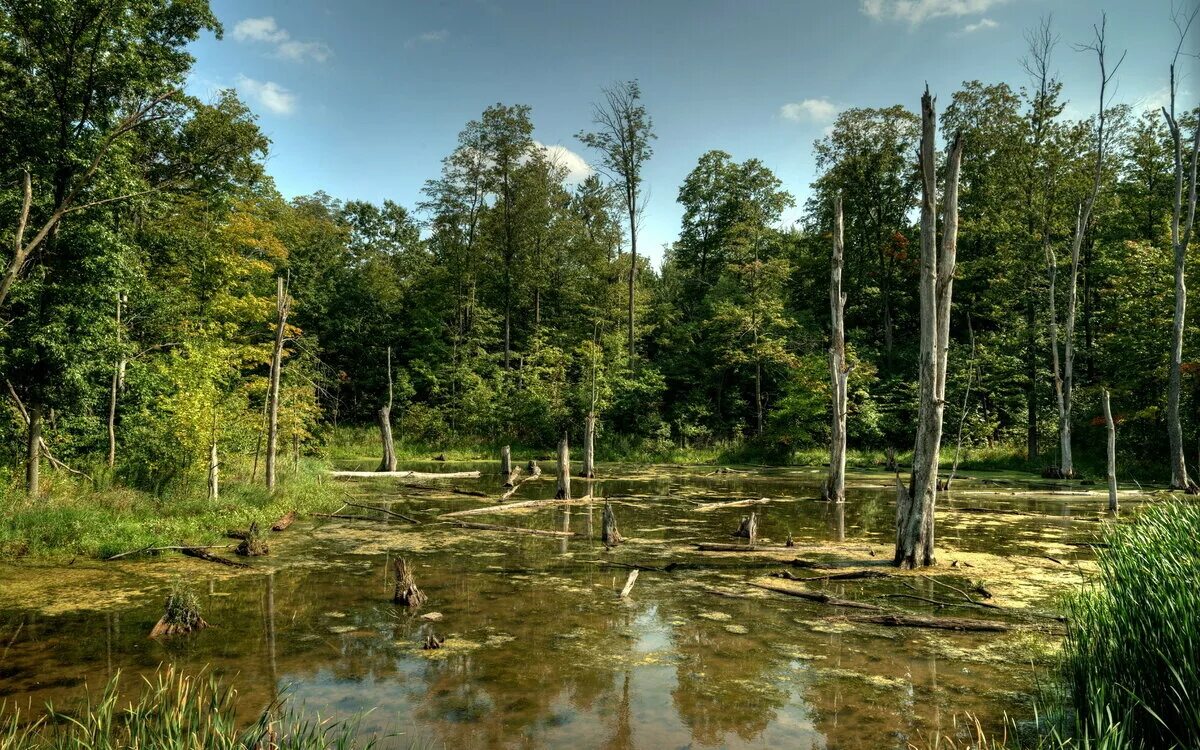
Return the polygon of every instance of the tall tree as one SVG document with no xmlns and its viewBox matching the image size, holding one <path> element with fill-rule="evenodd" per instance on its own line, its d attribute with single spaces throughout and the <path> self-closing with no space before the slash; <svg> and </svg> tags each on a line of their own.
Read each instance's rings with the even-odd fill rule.
<svg viewBox="0 0 1200 750">
<path fill-rule="evenodd" d="M 641 101 L 640 83 L 633 80 L 619 83 L 602 89 L 604 101 L 593 105 L 593 123 L 597 129 L 592 132 L 581 132 L 578 137 L 582 143 L 600 152 L 600 165 L 617 187 L 622 197 L 628 222 L 630 249 L 630 260 L 628 272 L 628 352 L 631 363 L 636 359 L 635 332 L 635 289 L 637 269 L 637 235 L 642 207 L 643 195 L 641 190 L 643 166 L 654 154 L 650 143 L 655 137 L 652 121 Z"/>
<path fill-rule="evenodd" d="M 842 287 L 843 254 L 843 218 L 840 196 L 835 198 L 832 232 L 831 278 L 830 291 L 831 323 L 831 340 L 829 354 L 829 360 L 832 394 L 832 418 L 830 460 L 830 470 L 823 495 L 827 500 L 837 503 L 845 502 L 846 425 L 847 393 L 849 369 L 846 360 L 844 314 L 846 295 Z"/>
</svg>

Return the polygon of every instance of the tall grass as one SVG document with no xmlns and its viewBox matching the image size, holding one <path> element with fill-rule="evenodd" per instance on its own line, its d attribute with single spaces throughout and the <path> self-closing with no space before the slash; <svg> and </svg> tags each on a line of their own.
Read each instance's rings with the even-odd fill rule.
<svg viewBox="0 0 1200 750">
<path fill-rule="evenodd" d="M 90 694 L 76 712 L 61 712 L 48 705 L 46 715 L 27 723 L 18 711 L 0 711 L 0 716 L 8 715 L 0 723 L 0 750 L 283 750 L 320 750 L 360 748 L 366 750 L 375 746 L 375 740 L 358 741 L 356 723 L 312 718 L 283 706 L 281 702 L 271 705 L 250 726 L 240 727 L 234 712 L 235 691 L 210 676 L 191 677 L 168 666 L 146 680 L 137 699 L 123 705 L 119 697 L 121 674 L 113 676 L 95 703 Z"/>
<path fill-rule="evenodd" d="M 1064 651 L 1067 688 L 1076 707 L 1100 703 L 1127 726 L 1132 736 L 1150 747 L 1200 748 L 1200 505 L 1174 501 L 1148 509 L 1131 524 L 1113 526 L 1103 535 L 1107 547 L 1098 555 L 1099 575 L 1080 593 L 1067 601 L 1068 631 Z"/>
</svg>

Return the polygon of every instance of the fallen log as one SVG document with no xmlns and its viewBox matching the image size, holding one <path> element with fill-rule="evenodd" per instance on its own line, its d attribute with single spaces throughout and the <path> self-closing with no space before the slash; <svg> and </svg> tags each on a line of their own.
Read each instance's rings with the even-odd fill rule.
<svg viewBox="0 0 1200 750">
<path fill-rule="evenodd" d="M 863 602 L 836 598 L 822 592 L 814 592 L 790 587 L 750 581 L 748 585 L 758 588 L 832 606 L 878 611 L 884 611 L 883 607 Z"/>
<path fill-rule="evenodd" d="M 430 480 L 480 478 L 481 471 L 447 472 L 428 472 L 406 471 L 385 472 L 367 471 L 345 471 L 340 470 L 326 472 L 327 475 L 337 478 L 404 478 Z"/>
<path fill-rule="evenodd" d="M 506 478 L 503 486 L 506 488 L 512 488 L 515 484 L 522 471 L 520 467 L 515 467 L 507 472 Z"/>
<path fill-rule="evenodd" d="M 727 544 L 702 543 L 695 546 L 698 551 L 715 552 L 760 552 L 783 551 L 794 548 L 790 548 L 784 545 L 749 545 Z"/>
<path fill-rule="evenodd" d="M 870 579 L 885 578 L 889 575 L 881 571 L 871 570 L 861 570 L 813 576 L 797 576 L 785 570 L 773 574 L 771 576 L 796 581 L 836 581 Z"/>
<path fill-rule="evenodd" d="M 543 499 L 524 501 L 467 509 L 440 514 L 438 518 L 445 518 L 506 512 L 511 510 L 537 508 L 542 507 L 586 504 L 592 502 L 592 497 L 588 495 L 574 500 L 551 499 Z"/>
<path fill-rule="evenodd" d="M 296 512 L 293 509 L 278 519 L 271 527 L 271 531 L 276 532 L 280 532 L 285 530 L 290 527 L 295 520 L 297 516 Z"/>
<path fill-rule="evenodd" d="M 513 475 L 514 481 L 510 488 L 500 498 L 500 503 L 508 500 L 517 490 L 520 486 L 526 482 L 540 478 L 542 471 L 535 461 L 531 460 L 527 467 L 529 474 L 523 479 L 516 479 L 516 475 L 520 470 L 515 470 Z"/>
<path fill-rule="evenodd" d="M 227 549 L 232 545 L 210 545 L 204 546 L 173 545 L 169 546 L 154 546 L 141 548 L 120 553 L 103 559 L 106 561 L 111 561 L 135 554 L 152 553 L 163 551 L 179 551 L 191 549 L 204 549 L 223 548 Z"/>
<path fill-rule="evenodd" d="M 729 508 L 744 507 L 771 502 L 770 498 L 761 498 L 722 502 L 707 502 L 697 503 L 696 512 L 704 512 L 721 509 Z"/>
<path fill-rule="evenodd" d="M 387 509 L 381 507 L 359 504 L 347 501 L 346 505 L 363 509 L 376 511 L 384 513 L 390 516 L 396 517 L 413 524 L 419 524 L 419 521 L 403 514 Z"/>
<path fill-rule="evenodd" d="M 180 549 L 183 555 L 235 568 L 250 568 L 248 564 L 231 560 L 205 552 L 202 548 L 190 547 L 185 547 Z"/>
<path fill-rule="evenodd" d="M 578 535 L 574 532 L 570 532 L 514 527 L 490 524 L 460 521 L 456 521 L 455 524 L 461 528 L 519 534 L 554 537 L 574 537 Z"/>
<path fill-rule="evenodd" d="M 639 574 L 639 570 L 635 568 L 629 573 L 623 588 L 619 594 L 619 598 L 627 598 L 632 590 L 637 580 Z"/>
<path fill-rule="evenodd" d="M 891 613 L 878 615 L 861 615 L 838 618 L 854 622 L 875 624 L 893 627 L 905 627 L 980 632 L 1008 632 L 1014 627 L 1006 623 L 965 618 L 933 617 Z"/>
</svg>

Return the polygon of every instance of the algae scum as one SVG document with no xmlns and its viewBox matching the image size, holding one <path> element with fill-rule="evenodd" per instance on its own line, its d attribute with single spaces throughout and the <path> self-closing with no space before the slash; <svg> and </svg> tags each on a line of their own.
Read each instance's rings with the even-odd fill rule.
<svg viewBox="0 0 1200 750">
<path fill-rule="evenodd" d="M 0 567 L 0 702 L 65 708 L 116 673 L 149 673 L 166 661 L 195 672 L 207 668 L 237 686 L 240 715 L 250 721 L 281 693 L 321 717 L 361 714 L 360 732 L 382 735 L 384 747 L 759 747 L 902 748 L 952 728 L 969 711 L 989 726 L 1032 713 L 1028 697 L 1062 637 L 1053 615 L 1055 600 L 1087 573 L 1103 495 L 996 476 L 959 479 L 938 512 L 938 568 L 899 575 L 890 569 L 895 480 L 881 473 L 851 472 L 844 509 L 817 501 L 822 470 L 797 468 L 711 474 L 711 468 L 601 466 L 602 480 L 573 482 L 574 495 L 609 499 L 626 542 L 612 551 L 598 543 L 603 503 L 546 506 L 470 516 L 463 521 L 577 533 L 548 537 L 458 527 L 439 514 L 493 504 L 501 492 L 494 465 L 428 464 L 403 467 L 430 471 L 481 468 L 483 478 L 435 484 L 489 493 L 487 498 L 404 487 L 405 480 L 372 479 L 345 483 L 355 503 L 385 507 L 423 522 L 307 519 L 271 539 L 271 554 L 241 571 L 174 555 L 57 567 Z M 191 635 L 149 640 L 166 592 L 180 579 L 197 592 L 208 629 Z M 880 612 L 1003 623 L 1005 632 L 968 632 L 896 627 L 862 621 Z M 392 603 L 392 559 L 406 557 L 430 601 L 413 613 Z M 758 550 L 702 553 L 696 545 L 742 543 L 729 536 L 748 513 L 758 513 Z M 521 487 L 510 501 L 554 497 L 553 470 Z M 764 585 L 870 604 L 881 610 L 850 608 L 767 590 Z M 618 598 L 631 566 L 642 568 L 629 599 Z M 430 634 L 446 640 L 441 649 L 422 649 Z M 342 513 L 385 516 L 352 507 Z"/>
</svg>

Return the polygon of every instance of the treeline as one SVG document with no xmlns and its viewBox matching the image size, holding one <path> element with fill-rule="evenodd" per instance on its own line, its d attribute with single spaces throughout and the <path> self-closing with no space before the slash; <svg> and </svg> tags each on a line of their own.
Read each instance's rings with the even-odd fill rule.
<svg viewBox="0 0 1200 750">
<path fill-rule="evenodd" d="M 209 104 L 179 93 L 193 61 L 184 47 L 201 32 L 220 28 L 205 2 L 132 0 L 47 3 L 2 0 L 0 8 L 0 219 L 11 249 L 0 286 L 0 368 L 9 407 L 0 437 L 14 479 L 32 454 L 63 469 L 106 463 L 132 484 L 158 486 L 201 470 L 214 440 L 224 453 L 261 454 L 279 276 L 292 302 L 285 337 L 279 421 L 280 450 L 300 450 L 335 424 L 370 424 L 390 398 L 397 434 L 434 445 L 469 439 L 553 445 L 564 429 L 580 434 L 587 413 L 599 414 L 599 445 L 651 450 L 739 441 L 775 455 L 827 443 L 830 420 L 828 288 L 833 196 L 844 203 L 850 445 L 909 448 L 916 416 L 918 117 L 905 105 L 845 110 L 815 147 L 819 172 L 799 226 L 783 227 L 780 218 L 796 202 L 766 164 L 715 150 L 704 153 L 678 190 L 683 228 L 657 269 L 632 248 L 642 207 L 642 166 L 653 157 L 654 127 L 635 82 L 604 89 L 592 114 L 581 113 L 580 143 L 600 172 L 578 182 L 534 138 L 533 112 L 527 106 L 494 104 L 466 126 L 416 206 L 337 200 L 322 193 L 285 200 L 264 171 L 268 142 L 233 91 Z M 1174 295 L 1172 236 L 1177 144 L 1162 112 L 1106 100 L 1105 123 L 1064 117 L 1067 94 L 1051 75 L 1055 36 L 1046 24 L 1033 32 L 1029 84 L 966 82 L 944 102 L 943 131 L 962 133 L 961 220 L 947 394 L 947 433 L 971 445 L 1007 445 L 1057 466 L 1059 424 L 1051 334 L 1061 343 L 1074 288 L 1072 423 L 1082 450 L 1092 443 L 1101 386 L 1110 389 L 1126 453 L 1160 459 L 1164 451 Z M 1185 356 L 1181 368 L 1182 435 L 1195 444 L 1197 378 Z M 1183 173 L 1187 171 L 1197 114 L 1180 110 Z M 1095 186 L 1096 199 L 1072 258 L 1077 216 Z M 1193 351 L 1194 316 L 1186 317 L 1184 354 Z"/>
</svg>

